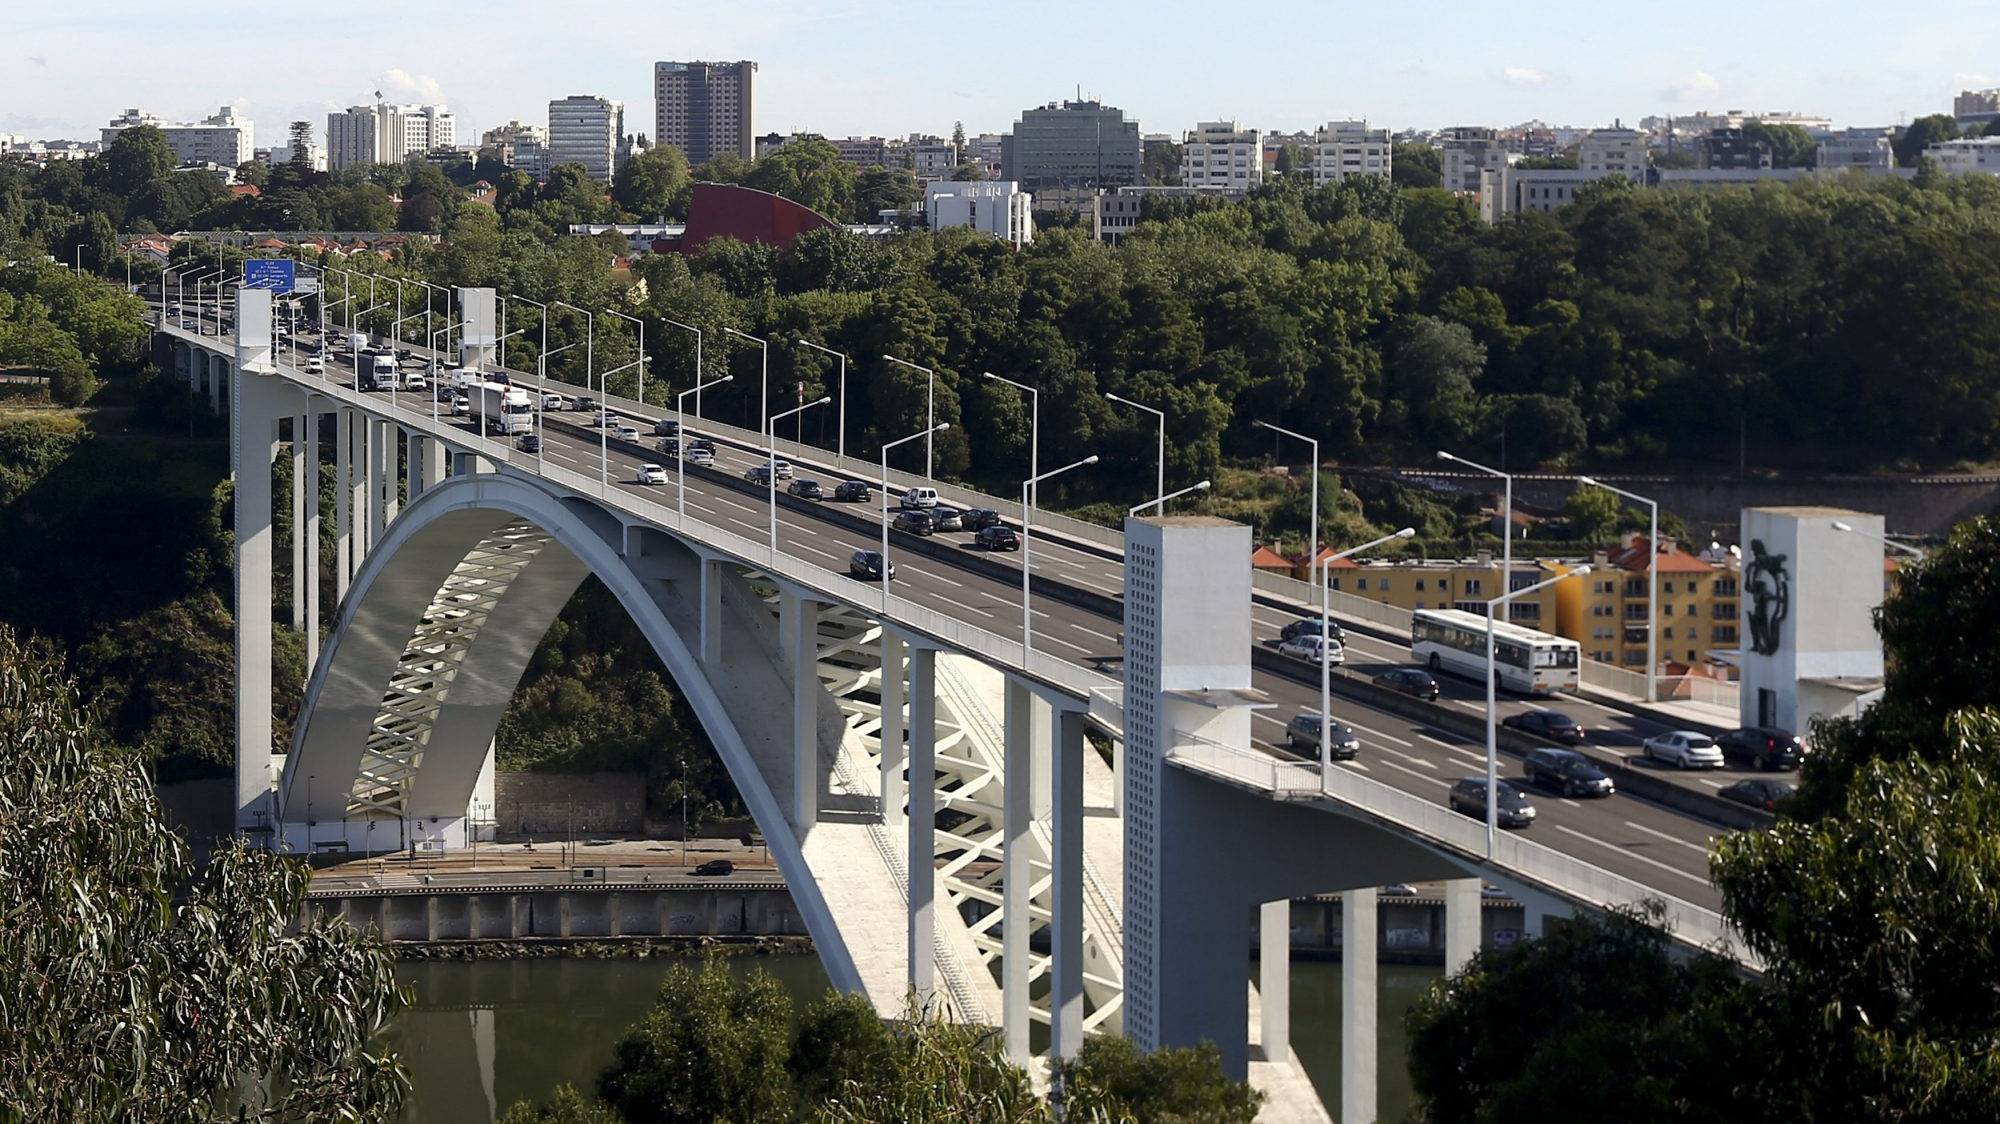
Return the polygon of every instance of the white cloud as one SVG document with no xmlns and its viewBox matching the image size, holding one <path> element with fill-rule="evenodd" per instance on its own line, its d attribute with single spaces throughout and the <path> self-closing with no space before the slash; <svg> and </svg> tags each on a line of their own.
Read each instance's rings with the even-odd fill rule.
<svg viewBox="0 0 2000 1124">
<path fill-rule="evenodd" d="M 413 74 L 402 68 L 392 68 L 377 77 L 378 87 L 389 100 L 397 101 L 406 100 L 422 104 L 445 104 L 446 100 L 440 83 L 430 75 Z"/>
<path fill-rule="evenodd" d="M 1705 71 L 1697 70 L 1669 83 L 1660 93 L 1662 100 L 1673 102 L 1688 102 L 1715 96 L 1720 91 L 1720 84 L 1714 76 Z"/>
<path fill-rule="evenodd" d="M 1539 68 L 1520 66 L 1508 66 L 1502 70 L 1502 80 L 1509 85 L 1521 88 L 1537 88 L 1545 85 L 1548 81 L 1548 75 Z"/>
</svg>

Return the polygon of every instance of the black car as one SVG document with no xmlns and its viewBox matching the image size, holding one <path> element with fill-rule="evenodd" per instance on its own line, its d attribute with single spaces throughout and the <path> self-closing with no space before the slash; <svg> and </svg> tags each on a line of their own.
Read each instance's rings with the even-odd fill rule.
<svg viewBox="0 0 2000 1124">
<path fill-rule="evenodd" d="M 854 552 L 850 560 L 848 571 L 850 576 L 860 580 L 873 582 L 883 580 L 883 555 L 878 551 L 864 550 Z M 893 580 L 895 576 L 895 567 L 890 562 L 887 573 L 887 578 Z"/>
<path fill-rule="evenodd" d="M 786 492 L 791 496 L 805 500 L 818 501 L 824 500 L 825 494 L 819 482 L 812 480 L 798 479 L 789 484 Z"/>
<path fill-rule="evenodd" d="M 703 438 L 697 438 L 689 443 L 688 447 L 690 450 L 699 449 L 706 451 L 712 455 L 716 453 L 717 449 L 715 444 L 711 439 Z"/>
<path fill-rule="evenodd" d="M 1789 731 L 1772 727 L 1743 727 L 1718 736 L 1714 740 L 1726 758 L 1739 758 L 1763 770 L 1798 768 L 1805 753 L 1804 744 Z"/>
<path fill-rule="evenodd" d="M 744 471 L 742 478 L 746 481 L 756 485 L 770 486 L 772 482 L 771 469 L 768 464 L 757 464 Z"/>
<path fill-rule="evenodd" d="M 1426 671 L 1410 668 L 1394 668 L 1378 674 L 1372 679 L 1375 685 L 1425 700 L 1436 701 L 1440 693 L 1436 680 Z"/>
<path fill-rule="evenodd" d="M 996 510 L 984 508 L 971 508 L 964 511 L 961 516 L 961 522 L 965 531 L 976 532 L 1002 524 L 1002 517 Z"/>
<path fill-rule="evenodd" d="M 1501 725 L 1536 737 L 1567 744 L 1581 744 L 1585 739 L 1585 732 L 1579 724 L 1562 712 L 1545 709 L 1538 709 L 1505 716 L 1501 721 Z"/>
<path fill-rule="evenodd" d="M 540 451 L 542 446 L 541 437 L 535 433 L 528 433 L 521 436 L 518 440 L 518 448 L 523 452 L 534 453 Z"/>
<path fill-rule="evenodd" d="M 663 419 L 656 422 L 652 431 L 654 436 L 676 436 L 679 431 L 679 423 L 673 419 Z"/>
<path fill-rule="evenodd" d="M 1322 718 L 1320 714 L 1308 712 L 1297 715 L 1287 724 L 1286 742 L 1291 749 L 1316 756 L 1320 743 Z M 1333 759 L 1350 760 L 1357 756 L 1360 746 L 1358 737 L 1351 728 L 1335 720 L 1327 732 L 1329 754 Z"/>
<path fill-rule="evenodd" d="M 1723 799 L 1768 811 L 1775 811 L 1779 805 L 1796 793 L 1796 786 L 1784 781 L 1765 779 L 1746 779 L 1722 788 L 1719 793 Z"/>
<path fill-rule="evenodd" d="M 935 522 L 928 510 L 914 509 L 903 511 L 897 514 L 892 525 L 894 529 L 915 535 L 926 536 L 934 535 L 936 528 Z"/>
<path fill-rule="evenodd" d="M 873 492 L 866 482 L 849 480 L 840 482 L 832 492 L 832 499 L 837 502 L 865 502 L 869 500 Z"/>
<path fill-rule="evenodd" d="M 1323 622 L 1318 618 L 1302 618 L 1287 623 L 1280 632 L 1280 643 L 1290 641 L 1301 636 L 1319 636 Z M 1344 644 L 1344 632 L 1338 622 L 1328 622 L 1328 633 L 1333 640 Z"/>
<path fill-rule="evenodd" d="M 1523 760 L 1523 777 L 1527 783 L 1557 792 L 1566 797 L 1591 796 L 1609 796 L 1615 794 L 1615 787 L 1610 777 L 1594 763 L 1576 751 L 1556 748 L 1539 748 L 1528 751 Z"/>
<path fill-rule="evenodd" d="M 964 529 L 961 510 L 943 504 L 928 509 L 934 520 L 935 529 L 940 532 L 957 531 Z"/>
<path fill-rule="evenodd" d="M 697 876 L 712 877 L 728 876 L 734 873 L 734 864 L 728 859 L 714 859 L 703 863 L 696 867 L 692 873 Z"/>
<path fill-rule="evenodd" d="M 1495 802 L 1496 819 L 1499 826 L 1525 828 L 1534 822 L 1536 814 L 1525 793 L 1511 782 L 1503 780 L 1498 783 Z M 1485 778 L 1469 777 L 1457 780 L 1449 790 L 1448 805 L 1453 810 L 1484 821 L 1487 814 L 1487 791 Z"/>
<path fill-rule="evenodd" d="M 1018 551 L 1021 546 L 1020 538 L 1012 528 L 997 524 L 981 528 L 974 536 L 975 544 L 987 551 Z"/>
</svg>

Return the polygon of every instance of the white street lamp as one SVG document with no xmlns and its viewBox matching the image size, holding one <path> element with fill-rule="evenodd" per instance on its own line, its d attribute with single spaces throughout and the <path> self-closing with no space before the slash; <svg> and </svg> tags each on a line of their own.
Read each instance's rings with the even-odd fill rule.
<svg viewBox="0 0 2000 1124">
<path fill-rule="evenodd" d="M 1650 512 L 1650 527 L 1647 566 L 1649 575 L 1648 606 L 1646 698 L 1649 703 L 1657 702 L 1657 682 L 1660 672 L 1658 649 L 1659 615 L 1658 599 L 1659 585 L 1659 537 L 1658 504 L 1653 500 L 1602 482 L 1589 476 L 1577 476 L 1578 482 L 1587 487 L 1596 487 L 1646 505 Z"/>
<path fill-rule="evenodd" d="M 594 313 L 560 300 L 550 301 L 551 306 L 565 307 L 586 317 L 587 324 L 586 341 L 586 376 L 585 389 L 589 389 L 594 367 Z M 608 443 L 609 417 L 608 402 L 598 402 L 597 427 L 600 432 L 601 482 L 608 485 Z M 608 398 L 608 394 L 600 387 L 599 394 Z"/>
<path fill-rule="evenodd" d="M 1156 493 L 1163 498 L 1165 494 L 1164 479 L 1165 438 L 1166 422 L 1164 411 L 1122 397 L 1114 393 L 1106 392 L 1105 396 L 1108 400 L 1140 410 L 1154 415 L 1158 422 L 1158 460 Z"/>
<path fill-rule="evenodd" d="M 926 480 L 934 480 L 934 444 L 929 438 L 943 427 L 937 425 L 935 415 L 935 387 L 936 375 L 934 369 L 917 364 L 885 354 L 883 360 L 923 372 L 927 375 L 927 407 L 926 424 L 931 428 L 925 429 L 926 441 Z"/>
<path fill-rule="evenodd" d="M 612 309 L 605 309 L 608 314 L 634 323 L 637 331 L 638 363 L 638 391 L 634 398 L 641 406 L 645 406 L 644 389 L 645 362 L 646 357 L 644 330 L 644 322 L 637 317 Z"/>
<path fill-rule="evenodd" d="M 949 430 L 949 423 L 943 423 L 883 444 L 880 449 L 881 467 L 879 483 L 881 502 L 881 573 L 883 608 L 885 616 L 888 610 L 890 570 L 889 539 L 887 459 L 889 450 L 899 445 L 928 436 L 939 430 Z"/>
<path fill-rule="evenodd" d="M 722 379 L 703 382 L 704 371 L 702 359 L 702 331 L 695 326 L 665 317 L 661 317 L 664 323 L 693 332 L 695 336 L 695 368 L 693 381 L 698 389 L 714 382 L 727 381 Z M 702 397 L 697 393 L 695 413 L 699 419 L 702 415 Z"/>
<path fill-rule="evenodd" d="M 1028 671 L 1032 652 L 1031 567 L 1031 509 L 1029 503 L 1030 491 L 1042 480 L 1051 478 L 1083 466 L 1098 463 L 1099 457 L 1094 454 L 1083 459 L 1039 475 L 1024 481 L 1022 491 L 1023 515 L 1021 541 L 1023 619 L 1022 660 L 1023 671 Z"/>
<path fill-rule="evenodd" d="M 1306 553 L 1309 569 L 1308 577 L 1309 587 L 1313 595 L 1321 595 L 1323 604 L 1326 599 L 1320 576 L 1321 564 L 1319 558 L 1318 526 L 1319 504 L 1319 440 L 1259 419 L 1252 424 L 1307 443 L 1311 446 L 1311 486 L 1309 528 L 1309 543 Z"/>
<path fill-rule="evenodd" d="M 1321 589 L 1320 666 L 1320 733 L 1319 742 L 1322 790 L 1329 784 L 1332 761 L 1331 752 L 1331 631 L 1329 590 Z M 1415 535 L 1414 528 L 1406 527 L 1387 535 L 1333 554 L 1326 560 L 1329 564 L 1391 542 L 1409 539 Z M 1330 584 L 1330 570 L 1323 565 L 1320 569 L 1320 584 Z"/>
<path fill-rule="evenodd" d="M 1028 394 L 1031 402 L 1030 478 L 1035 477 L 1039 471 L 1039 389 L 991 372 L 983 372 L 983 377 L 1009 385 Z M 1030 506 L 1038 502 L 1038 489 L 1030 497 Z M 1024 520 L 1026 517 L 1026 510 L 1024 506 Z"/>
<path fill-rule="evenodd" d="M 1873 539 L 1890 548 L 1907 554 L 1919 561 L 1927 560 L 1928 554 L 1926 550 L 1896 541 L 1886 536 L 1880 536 L 1861 530 L 1843 521 L 1834 521 L 1832 525 L 1835 530 Z"/>
<path fill-rule="evenodd" d="M 1145 502 L 1128 509 L 1128 518 L 1136 515 L 1145 508 L 1159 506 L 1162 516 L 1165 512 L 1164 503 L 1197 491 L 1207 491 L 1213 485 L 1211 480 L 1203 480 L 1198 483 L 1169 494 L 1158 500 Z"/>
<path fill-rule="evenodd" d="M 778 513 L 775 488 L 777 459 L 775 453 L 775 422 L 783 417 L 801 413 L 809 409 L 832 401 L 830 396 L 823 397 L 772 416 L 767 423 L 766 437 L 767 443 L 767 455 L 766 474 L 768 483 L 770 549 L 772 558 L 776 559 L 777 547 Z"/>
<path fill-rule="evenodd" d="M 1440 450 L 1437 455 L 1440 460 L 1456 463 L 1502 479 L 1504 483 L 1504 495 L 1502 517 L 1503 557 L 1502 564 L 1501 593 L 1507 593 L 1512 585 L 1511 551 L 1514 532 L 1512 521 L 1512 494 L 1513 476 L 1507 473 Z"/>
<path fill-rule="evenodd" d="M 838 403 L 837 432 L 837 456 L 845 457 L 845 414 L 847 369 L 849 358 L 846 354 L 818 344 L 800 337 L 793 341 L 800 345 L 836 357 L 839 361 L 837 392 Z"/>
<path fill-rule="evenodd" d="M 502 298 L 502 308 L 506 299 L 512 299 L 535 306 L 540 312 L 540 344 L 538 348 L 536 379 L 537 390 L 535 403 L 537 444 L 537 471 L 539 475 L 545 467 L 543 447 L 544 443 L 544 399 L 546 395 L 546 366 L 549 355 L 547 344 L 548 310 L 546 304 L 524 297 L 511 295 Z M 435 401 L 436 388 L 432 387 L 432 392 Z"/>
<path fill-rule="evenodd" d="M 1494 628 L 1495 613 L 1504 605 L 1519 597 L 1558 583 L 1569 578 L 1582 576 L 1591 572 L 1592 566 L 1585 564 L 1567 572 L 1516 590 L 1511 590 L 1487 601 L 1486 650 L 1486 741 L 1487 851 L 1489 859 L 1493 855 L 1497 830 L 1497 688 L 1495 663 L 1496 643 Z"/>
<path fill-rule="evenodd" d="M 733 380 L 733 375 L 726 375 L 697 384 L 693 387 L 678 393 L 676 397 L 676 439 L 678 443 L 677 476 L 678 494 L 677 499 L 679 518 L 684 525 L 686 518 L 685 483 L 685 471 L 689 449 L 689 431 L 684 422 L 684 404 L 687 396 L 696 395 L 699 403 L 699 394 L 706 386 Z"/>
<path fill-rule="evenodd" d="M 769 350 L 768 341 L 748 334 L 733 328 L 725 327 L 724 331 L 757 344 L 761 351 L 761 372 L 760 395 L 758 406 L 759 416 L 759 430 L 767 428 L 769 419 L 768 380 L 768 356 Z"/>
</svg>

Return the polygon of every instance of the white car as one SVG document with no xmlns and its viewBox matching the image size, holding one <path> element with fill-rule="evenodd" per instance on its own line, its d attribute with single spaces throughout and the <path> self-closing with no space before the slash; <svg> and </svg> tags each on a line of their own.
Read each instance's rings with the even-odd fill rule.
<svg viewBox="0 0 2000 1124">
<path fill-rule="evenodd" d="M 306 360 L 304 371 L 309 374 L 323 374 L 326 369 L 325 359 L 318 355 L 313 355 Z"/>
<path fill-rule="evenodd" d="M 657 464 L 644 464 L 638 470 L 635 483 L 647 485 L 664 485 L 668 483 L 668 475 L 664 466 Z"/>
<path fill-rule="evenodd" d="M 562 411 L 567 409 L 568 405 L 563 396 L 557 393 L 545 393 L 540 395 L 540 408 L 545 411 Z"/>
<path fill-rule="evenodd" d="M 712 451 L 704 447 L 697 446 L 687 449 L 684 455 L 684 459 L 687 463 L 701 466 L 712 466 L 715 462 L 715 456 Z"/>
<path fill-rule="evenodd" d="M 905 489 L 899 505 L 905 509 L 928 509 L 936 507 L 940 501 L 936 488 L 925 486 L 914 486 Z"/>
<path fill-rule="evenodd" d="M 640 439 L 640 433 L 636 427 L 629 425 L 618 425 L 612 428 L 610 436 L 614 439 L 637 443 Z"/>
<path fill-rule="evenodd" d="M 1344 663 L 1344 646 L 1337 641 L 1328 642 L 1324 656 L 1322 652 L 1322 638 L 1316 635 L 1301 634 L 1279 645 L 1279 652 L 1317 664 L 1324 660 L 1336 666 Z"/>
<path fill-rule="evenodd" d="M 1721 768 L 1725 762 L 1720 748 L 1710 736 L 1694 731 L 1673 731 L 1645 739 L 1642 744 L 1643 755 L 1648 759 L 1672 764 L 1681 769 L 1700 768 Z"/>
<path fill-rule="evenodd" d="M 462 394 L 454 394 L 451 402 L 453 416 L 470 416 L 469 398 Z"/>
</svg>

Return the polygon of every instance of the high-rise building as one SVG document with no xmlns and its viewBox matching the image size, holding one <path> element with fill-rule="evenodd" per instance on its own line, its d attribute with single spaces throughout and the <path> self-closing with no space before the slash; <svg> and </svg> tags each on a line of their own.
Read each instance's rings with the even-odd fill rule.
<svg viewBox="0 0 2000 1124">
<path fill-rule="evenodd" d="M 655 93 L 656 111 L 654 143 L 673 145 L 681 150 L 691 165 L 700 165 L 727 151 L 747 159 L 753 159 L 755 62 L 746 60 L 727 63 L 658 61 L 655 65 Z"/>
<path fill-rule="evenodd" d="M 1594 129 L 1578 142 L 1578 170 L 1592 174 L 1593 178 L 1621 175 L 1633 180 L 1643 180 L 1650 165 L 1649 152 L 1643 136 L 1635 130 L 1615 126 L 1610 128 Z"/>
<path fill-rule="evenodd" d="M 1093 100 L 1052 103 L 1024 111 L 1012 132 L 1002 135 L 1002 175 L 1020 183 L 1024 190 L 1041 191 L 1051 188 L 1112 187 L 1142 183 L 1143 150 L 1138 123 L 1127 119 L 1121 110 Z"/>
<path fill-rule="evenodd" d="M 1993 120 L 2000 119 L 2000 89 L 1964 90 L 1954 98 L 1953 116 L 1961 127 L 1977 125 L 1982 127 Z"/>
<path fill-rule="evenodd" d="M 454 146 L 456 140 L 454 115 L 442 106 L 401 106 L 380 102 L 370 105 L 355 106 L 327 116 L 327 147 L 329 167 L 335 170 L 373 163 L 400 163 L 406 156 L 426 153 L 434 148 Z"/>
<path fill-rule="evenodd" d="M 563 164 L 578 164 L 595 180 L 608 183 L 616 170 L 623 133 L 623 102 L 590 95 L 573 95 L 549 102 L 548 161 L 551 168 Z"/>
<path fill-rule="evenodd" d="M 1366 120 L 1330 121 L 1315 132 L 1311 146 L 1311 173 L 1315 187 L 1338 183 L 1353 175 L 1390 176 L 1392 167 L 1392 141 L 1387 128 L 1371 129 Z"/>
<path fill-rule="evenodd" d="M 252 160 L 255 154 L 252 122 L 236 116 L 233 107 L 222 106 L 216 114 L 196 123 L 166 123 L 156 116 L 132 107 L 100 129 L 100 143 L 108 148 L 125 129 L 143 125 L 159 128 L 180 163 L 212 164 L 232 169 Z"/>
<path fill-rule="evenodd" d="M 1768 169 L 1773 167 L 1773 153 L 1771 145 L 1760 137 L 1748 135 L 1740 128 L 1716 128 L 1700 139 L 1698 148 L 1702 168 L 1712 170 Z"/>
<path fill-rule="evenodd" d="M 376 132 L 377 122 L 374 112 L 367 106 L 353 106 L 344 111 L 327 114 L 327 153 L 329 169 L 336 171 L 350 167 L 375 163 L 377 152 Z"/>
<path fill-rule="evenodd" d="M 1893 137 L 1895 130 L 1888 127 L 1853 127 L 1836 133 L 1821 142 L 1816 153 L 1815 164 L 1821 170 L 1833 170 L 1855 168 L 1886 169 L 1894 167 Z"/>
<path fill-rule="evenodd" d="M 1199 122 L 1197 128 L 1185 134 L 1179 171 L 1181 183 L 1188 186 L 1219 186 L 1239 190 L 1247 190 L 1262 183 L 1263 175 L 1262 142 L 1260 130 L 1241 128 L 1236 121 Z"/>
<path fill-rule="evenodd" d="M 118 134 L 128 128 L 139 126 L 165 127 L 163 120 L 155 115 L 143 112 L 136 108 L 128 108 L 119 116 L 113 119 L 104 127 L 100 129 L 100 142 L 103 147 L 109 148 L 117 138 Z"/>
<path fill-rule="evenodd" d="M 1033 241 L 1032 197 L 1010 181 L 933 181 L 926 186 L 926 217 L 931 230 L 953 227 L 966 227 L 1008 242 L 1018 248 Z"/>
<path fill-rule="evenodd" d="M 1477 194 L 1481 188 L 1482 172 L 1497 171 L 1512 164 L 1516 158 L 1499 139 L 1496 130 L 1489 127 L 1459 126 L 1446 129 L 1440 134 L 1442 142 L 1441 163 L 1442 185 L 1446 190 L 1458 193 Z"/>
</svg>

